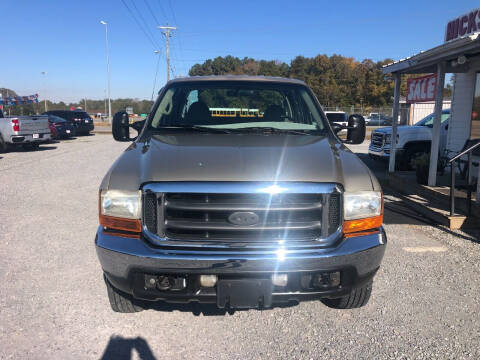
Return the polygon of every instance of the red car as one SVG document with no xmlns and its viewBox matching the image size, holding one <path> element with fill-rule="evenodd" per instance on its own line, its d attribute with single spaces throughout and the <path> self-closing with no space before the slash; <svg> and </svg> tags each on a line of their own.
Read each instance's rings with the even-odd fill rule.
<svg viewBox="0 0 480 360">
<path fill-rule="evenodd" d="M 57 137 L 57 130 L 54 123 L 49 122 L 49 126 L 51 133 L 51 139 L 56 139 Z"/>
</svg>

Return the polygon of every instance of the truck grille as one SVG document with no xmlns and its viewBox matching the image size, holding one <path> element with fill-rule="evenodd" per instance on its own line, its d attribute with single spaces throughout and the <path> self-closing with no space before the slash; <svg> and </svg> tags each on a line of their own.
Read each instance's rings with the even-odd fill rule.
<svg viewBox="0 0 480 360">
<path fill-rule="evenodd" d="M 326 238 L 337 231 L 341 223 L 341 193 L 288 193 L 271 195 L 266 193 L 217 193 L 145 192 L 144 196 L 143 211 L 143 223 L 148 231 L 165 240 L 196 242 L 208 241 L 209 243 L 217 241 L 246 244 L 257 243 L 298 243 L 315 241 Z"/>
<path fill-rule="evenodd" d="M 372 132 L 371 135 L 371 146 L 381 149 L 384 145 L 384 138 L 385 138 L 383 133 L 378 133 Z"/>
</svg>

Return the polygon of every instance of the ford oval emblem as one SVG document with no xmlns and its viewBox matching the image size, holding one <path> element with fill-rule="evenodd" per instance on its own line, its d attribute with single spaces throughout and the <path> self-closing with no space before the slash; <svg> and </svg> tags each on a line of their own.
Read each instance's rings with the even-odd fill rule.
<svg viewBox="0 0 480 360">
<path fill-rule="evenodd" d="M 249 226 L 257 224 L 259 221 L 259 217 L 256 213 L 252 212 L 236 212 L 232 214 L 228 217 L 228 221 L 233 224 L 241 226 L 241 225 L 245 226 Z"/>
</svg>

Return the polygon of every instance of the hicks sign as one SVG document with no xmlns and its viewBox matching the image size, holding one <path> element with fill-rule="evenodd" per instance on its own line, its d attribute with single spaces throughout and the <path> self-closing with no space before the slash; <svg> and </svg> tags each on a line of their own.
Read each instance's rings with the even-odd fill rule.
<svg viewBox="0 0 480 360">
<path fill-rule="evenodd" d="M 413 103 L 431 101 L 435 100 L 435 98 L 437 79 L 436 74 L 431 74 L 433 75 L 429 75 L 417 78 L 413 78 L 407 79 L 407 94 L 406 103 Z"/>
<path fill-rule="evenodd" d="M 480 31 L 480 9 L 475 9 L 470 12 L 455 19 L 451 21 L 447 24 L 445 36 L 445 41 L 453 40 L 466 35 L 471 34 L 475 32 Z"/>
</svg>

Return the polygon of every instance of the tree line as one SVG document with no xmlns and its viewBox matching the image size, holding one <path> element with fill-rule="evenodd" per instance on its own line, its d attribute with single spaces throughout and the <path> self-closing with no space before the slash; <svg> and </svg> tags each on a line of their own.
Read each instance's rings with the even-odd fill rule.
<svg viewBox="0 0 480 360">
<path fill-rule="evenodd" d="M 382 66 L 394 61 L 390 59 L 375 62 L 369 58 L 360 62 L 352 58 L 335 55 L 330 56 L 324 55 L 318 55 L 314 57 L 297 56 L 288 64 L 278 61 L 258 60 L 246 57 L 242 59 L 233 56 L 219 57 L 207 60 L 203 63 L 193 65 L 189 72 L 190 76 L 237 74 L 275 76 L 295 78 L 305 81 L 312 89 L 323 106 L 384 106 L 392 103 L 394 84 L 392 77 L 382 75 Z"/>
</svg>

